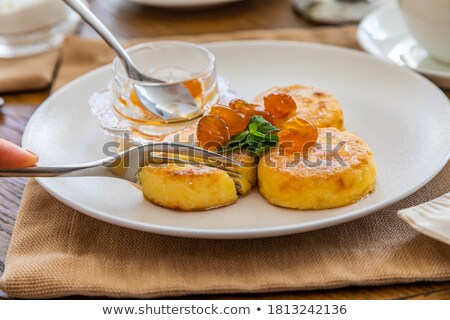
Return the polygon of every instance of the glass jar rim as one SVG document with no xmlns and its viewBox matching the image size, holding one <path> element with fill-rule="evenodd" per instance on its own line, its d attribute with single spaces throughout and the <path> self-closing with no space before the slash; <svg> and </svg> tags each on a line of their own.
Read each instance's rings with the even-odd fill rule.
<svg viewBox="0 0 450 320">
<path fill-rule="evenodd" d="M 128 76 L 125 71 L 124 76 L 118 74 L 117 70 L 118 66 L 123 66 L 121 67 L 125 69 L 121 60 L 117 55 L 114 59 L 112 65 L 114 76 L 123 77 L 131 81 L 136 84 L 147 86 L 169 86 L 181 84 L 190 81 L 195 80 L 204 76 L 212 72 L 215 68 L 216 58 L 208 49 L 201 45 L 190 42 L 185 41 L 167 40 L 163 40 L 159 41 L 150 41 L 137 44 L 125 49 L 130 54 L 141 49 L 143 49 L 152 44 L 169 45 L 178 45 L 187 46 L 198 49 L 204 52 L 207 56 L 209 60 L 209 63 L 205 70 L 200 71 L 194 74 L 188 79 L 172 82 L 168 82 L 156 83 L 150 82 L 131 79 Z"/>
</svg>

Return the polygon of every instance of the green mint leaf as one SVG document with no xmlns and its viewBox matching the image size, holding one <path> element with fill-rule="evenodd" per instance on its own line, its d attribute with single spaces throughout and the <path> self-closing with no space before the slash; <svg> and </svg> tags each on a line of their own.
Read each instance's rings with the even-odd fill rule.
<svg viewBox="0 0 450 320">
<path fill-rule="evenodd" d="M 260 135 L 255 135 L 253 136 L 256 141 L 258 141 L 266 143 L 275 143 L 275 145 L 278 141 L 278 136 L 275 134 L 268 134 L 262 135 L 258 134 Z"/>
<path fill-rule="evenodd" d="M 277 134 L 270 133 L 265 135 L 265 141 L 270 142 L 278 142 L 279 140 L 279 139 Z"/>
<path fill-rule="evenodd" d="M 279 131 L 279 129 L 274 126 L 269 122 L 262 117 L 260 116 L 253 116 L 250 120 L 250 127 L 252 124 L 256 124 L 258 133 L 259 132 L 265 134 Z"/>
<path fill-rule="evenodd" d="M 246 142 L 246 144 L 250 146 L 252 146 L 254 144 L 255 140 L 255 136 L 251 134 L 247 137 Z"/>
<path fill-rule="evenodd" d="M 265 135 L 255 135 L 253 136 L 254 140 L 255 140 L 259 142 L 266 142 L 266 140 Z"/>
<path fill-rule="evenodd" d="M 266 135 L 257 131 L 252 135 L 256 138 L 257 137 L 258 137 L 262 139 L 264 139 Z"/>
<path fill-rule="evenodd" d="M 258 126 L 258 131 L 265 134 L 276 132 L 280 131 L 280 130 L 268 122 L 266 122 Z"/>
<path fill-rule="evenodd" d="M 248 126 L 250 133 L 250 134 L 254 135 L 255 134 L 258 132 L 258 125 L 255 123 L 251 123 L 250 121 L 249 128 Z"/>
<path fill-rule="evenodd" d="M 278 137 L 276 133 L 274 133 L 280 130 L 260 116 L 253 116 L 250 120 L 247 130 L 244 131 L 232 137 L 228 145 L 217 150 L 220 152 L 231 152 L 238 149 L 242 150 L 245 149 L 249 151 L 253 157 L 260 157 L 265 152 L 271 148 L 276 146 L 278 142 Z"/>
<path fill-rule="evenodd" d="M 246 140 L 250 132 L 247 130 L 246 130 L 232 137 L 230 144 L 239 143 Z"/>
</svg>

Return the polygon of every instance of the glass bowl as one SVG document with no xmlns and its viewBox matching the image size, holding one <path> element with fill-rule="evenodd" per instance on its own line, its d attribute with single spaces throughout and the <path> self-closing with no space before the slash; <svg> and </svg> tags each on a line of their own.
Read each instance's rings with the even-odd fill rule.
<svg viewBox="0 0 450 320">
<path fill-rule="evenodd" d="M 114 98 L 112 92 L 112 81 L 108 88 L 104 90 L 96 92 L 90 97 L 89 102 L 90 107 L 93 114 L 98 120 L 105 133 L 120 140 L 126 139 L 140 143 L 145 143 L 151 141 L 163 141 L 170 136 L 181 132 L 197 123 L 198 119 L 191 121 L 167 124 L 148 124 L 130 120 L 117 112 L 114 106 Z M 219 96 L 218 102 L 226 104 L 233 99 L 237 98 L 237 94 L 231 89 L 228 81 L 218 75 L 217 79 Z M 205 107 L 205 113 L 209 113 L 209 107 Z M 179 142 L 185 142 L 190 143 L 190 141 L 179 140 Z"/>
<path fill-rule="evenodd" d="M 163 81 L 162 83 L 154 83 L 138 81 L 129 78 L 120 59 L 116 58 L 113 63 L 113 71 L 114 77 L 112 85 L 113 101 L 114 108 L 119 115 L 127 119 L 138 123 L 151 125 L 165 123 L 165 120 L 147 110 L 141 103 L 134 88 L 137 84 L 140 88 L 174 85 L 183 85 L 192 95 L 198 107 L 203 111 L 209 106 L 217 102 L 219 97 L 214 55 L 205 48 L 192 43 L 175 41 L 158 41 L 137 45 L 127 50 L 138 69 L 147 75 Z"/>
<path fill-rule="evenodd" d="M 181 83 L 191 92 L 204 114 L 209 113 L 210 107 L 217 103 L 227 103 L 236 97 L 235 91 L 231 90 L 227 80 L 217 75 L 214 55 L 205 48 L 192 43 L 175 41 L 157 41 L 137 45 L 127 50 L 138 67 L 150 76 L 166 81 L 163 85 L 167 83 Z M 173 123 L 164 123 L 162 119 L 148 111 L 140 103 L 133 86 L 138 81 L 128 78 L 123 65 L 117 57 L 112 64 L 113 78 L 106 89 L 95 93 L 89 99 L 89 104 L 93 113 L 106 133 L 121 140 L 126 136 L 132 141 L 140 143 L 151 141 L 162 141 L 196 124 L 199 119 Z M 139 85 L 147 85 L 144 83 L 139 81 Z M 154 83 L 148 83 L 148 85 L 159 85 Z"/>
</svg>

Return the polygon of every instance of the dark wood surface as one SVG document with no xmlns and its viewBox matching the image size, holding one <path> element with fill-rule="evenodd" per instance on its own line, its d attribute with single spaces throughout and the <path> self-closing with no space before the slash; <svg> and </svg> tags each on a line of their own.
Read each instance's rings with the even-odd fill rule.
<svg viewBox="0 0 450 320">
<path fill-rule="evenodd" d="M 291 9 L 289 0 L 250 0 L 219 6 L 215 8 L 200 10 L 175 10 L 155 8 L 137 5 L 124 0 L 117 0 L 99 1 L 93 0 L 90 6 L 98 16 L 113 30 L 115 35 L 123 39 L 142 37 L 162 36 L 171 35 L 212 33 L 256 29 L 270 29 L 292 27 L 309 27 L 314 26 L 301 18 Z M 83 34 L 91 36 L 95 33 L 87 27 L 82 30 Z"/>
<path fill-rule="evenodd" d="M 179 34 L 195 34 L 215 32 L 225 32 L 250 29 L 269 29 L 291 27 L 307 28 L 315 27 L 298 16 L 290 9 L 289 0 L 251 0 L 219 7 L 214 9 L 191 11 L 180 11 L 151 8 L 133 4 L 123 0 L 95 0 L 91 2 L 91 7 L 117 36 L 124 40 L 137 37 L 174 35 Z M 450 282 L 421 283 L 375 287 L 354 287 L 341 289 L 263 294 L 197 296 L 188 298 L 217 299 L 373 299 L 450 299 Z M 48 95 L 48 91 L 25 93 L 3 96 L 6 103 L 0 113 L 0 137 L 7 139 L 16 143 L 20 143 L 23 130 L 31 114 Z M 26 179 L 0 179 L 0 274 L 4 271 L 5 256 Z M 96 36 L 89 27 L 82 25 L 81 34 L 90 37 Z M 0 298 L 5 294 L 0 293 Z"/>
</svg>

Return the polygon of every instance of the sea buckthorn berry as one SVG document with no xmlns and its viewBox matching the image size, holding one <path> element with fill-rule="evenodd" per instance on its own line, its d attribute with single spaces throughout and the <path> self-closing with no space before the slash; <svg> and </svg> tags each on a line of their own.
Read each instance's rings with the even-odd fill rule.
<svg viewBox="0 0 450 320">
<path fill-rule="evenodd" d="M 309 122 L 301 118 L 295 117 L 286 122 L 281 128 L 281 130 L 278 134 L 279 142 L 280 147 L 289 152 L 297 152 L 304 151 L 304 147 L 311 147 L 313 143 L 317 141 L 318 137 L 318 131 L 316 127 Z"/>
<path fill-rule="evenodd" d="M 275 122 L 275 117 L 269 112 L 259 105 L 252 104 L 249 106 L 251 106 L 253 114 L 252 116 L 262 116 L 264 119 L 272 124 L 276 123 Z"/>
<path fill-rule="evenodd" d="M 201 147 L 207 149 L 214 149 L 220 146 L 225 146 L 230 140 L 230 135 L 229 130 L 224 121 L 220 118 L 216 116 L 212 115 L 208 115 L 201 118 L 199 122 L 197 128 L 197 138 L 199 142 Z"/>
<path fill-rule="evenodd" d="M 212 107 L 210 111 L 210 115 L 214 115 L 222 119 L 228 127 L 230 135 L 233 136 L 244 131 L 247 127 L 250 120 L 240 113 L 225 106 L 217 104 Z"/>
<path fill-rule="evenodd" d="M 274 116 L 269 112 L 262 107 L 258 105 L 254 104 L 250 104 L 243 100 L 239 99 L 233 99 L 229 104 L 230 108 L 242 114 L 248 118 L 249 119 L 254 116 L 261 116 L 267 121 L 273 124 L 274 124 Z"/>
<path fill-rule="evenodd" d="M 184 87 L 189 91 L 194 98 L 200 97 L 203 91 L 202 84 L 199 80 L 195 79 L 191 80 L 190 80 L 183 83 Z"/>
<path fill-rule="evenodd" d="M 284 93 L 274 93 L 264 97 L 264 108 L 274 116 L 276 120 L 286 117 L 293 113 L 297 110 L 297 105 L 293 98 L 289 95 Z"/>
<path fill-rule="evenodd" d="M 229 106 L 231 109 L 236 111 L 244 115 L 252 117 L 251 116 L 252 109 L 250 105 L 250 104 L 245 101 L 241 99 L 235 99 L 229 102 Z"/>
</svg>

